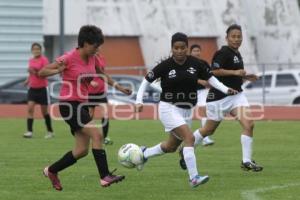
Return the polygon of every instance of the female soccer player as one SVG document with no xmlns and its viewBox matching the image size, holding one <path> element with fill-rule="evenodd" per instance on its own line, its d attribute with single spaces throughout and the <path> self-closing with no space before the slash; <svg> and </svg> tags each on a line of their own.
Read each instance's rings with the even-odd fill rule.
<svg viewBox="0 0 300 200">
<path fill-rule="evenodd" d="M 204 80 L 199 80 L 197 81 L 201 84 L 198 84 L 198 91 L 197 89 L 198 100 L 197 105 L 202 112 L 206 115 L 205 108 L 206 104 L 206 100 L 208 92 L 209 84 Z M 190 48 L 190 55 L 195 57 L 199 59 L 201 59 L 201 50 L 202 52 L 201 46 L 197 44 L 193 44 Z M 214 141 L 208 136 L 206 136 L 202 141 L 202 145 L 204 146 L 213 145 L 214 143 Z M 201 127 L 203 127 L 204 126 L 206 121 L 206 117 L 202 117 L 201 120 Z"/>
<path fill-rule="evenodd" d="M 192 109 L 197 102 L 197 80 L 199 79 L 208 80 L 209 84 L 227 94 L 235 93 L 235 91 L 225 86 L 212 76 L 205 63 L 191 56 L 187 56 L 188 46 L 188 39 L 186 35 L 182 33 L 175 33 L 172 37 L 171 43 L 172 51 L 172 55 L 169 59 L 164 60 L 150 71 L 142 82 L 137 95 L 135 110 L 138 112 L 142 111 L 143 105 L 143 93 L 145 92 L 145 88 L 152 82 L 159 78 L 161 79 L 162 92 L 160 97 L 159 110 L 159 117 L 165 128 L 165 131 L 170 133 L 167 140 L 150 148 L 142 148 L 144 155 L 144 161 L 154 156 L 176 151 L 183 139 L 184 145 L 183 150 L 183 154 L 189 174 L 190 186 L 194 187 L 205 183 L 209 180 L 209 176 L 200 176 L 197 169 L 196 162 L 196 158 L 194 152 L 194 145 L 195 139 L 192 132 L 189 127 L 191 120 Z"/>
<path fill-rule="evenodd" d="M 253 134 L 254 124 L 251 118 L 251 111 L 246 97 L 242 91 L 241 87 L 244 80 L 255 81 L 258 77 L 245 71 L 242 57 L 239 51 L 242 41 L 242 28 L 238 25 L 235 24 L 228 27 L 226 34 L 227 46 L 223 46 L 220 50 L 215 53 L 212 63 L 212 72 L 218 79 L 221 82 L 225 85 L 239 91 L 239 93 L 232 96 L 228 96 L 213 88 L 210 89 L 207 98 L 207 103 L 206 110 L 208 119 L 205 126 L 194 132 L 198 135 L 199 142 L 204 137 L 213 134 L 220 123 L 226 114 L 230 114 L 236 118 L 240 123 L 243 129 L 241 136 L 242 152 L 242 157 L 241 168 L 245 170 L 251 170 L 257 172 L 263 170 L 263 167 L 255 163 L 252 159 L 252 152 Z"/>
<path fill-rule="evenodd" d="M 109 120 L 107 110 L 107 104 L 108 102 L 106 92 L 106 87 L 105 82 L 102 78 L 98 77 L 94 77 L 90 84 L 88 89 L 89 91 L 89 104 L 89 111 L 92 119 L 93 117 L 94 119 L 95 107 L 98 105 L 100 107 L 101 113 L 101 125 L 104 137 L 104 144 L 113 144 L 113 141 L 108 137 L 109 125 Z M 103 71 L 106 64 L 105 61 L 104 57 L 99 53 L 100 49 L 97 53 L 97 58 L 99 63 L 102 70 Z"/>
<path fill-rule="evenodd" d="M 92 80 L 91 75 L 98 73 L 103 75 L 107 78 L 109 83 L 114 85 L 118 89 L 130 95 L 131 91 L 114 83 L 112 79 L 104 75 L 99 67 L 98 59 L 96 59 L 95 55 L 99 46 L 103 44 L 104 40 L 102 32 L 98 27 L 91 25 L 81 26 L 78 37 L 78 47 L 55 60 L 57 61 L 49 65 L 39 72 L 39 75 L 44 77 L 56 74 L 61 73 L 63 82 L 60 91 L 60 101 L 59 110 L 66 123 L 70 126 L 71 132 L 74 136 L 75 140 L 75 145 L 72 151 L 67 152 L 62 158 L 44 169 L 43 174 L 49 178 L 53 186 L 57 190 L 63 190 L 57 173 L 76 163 L 78 159 L 88 155 L 90 140 L 92 140 L 92 151 L 98 170 L 100 177 L 100 182 L 101 186 L 106 187 L 112 184 L 123 180 L 126 177 L 118 175 L 113 175 L 109 170 L 105 151 L 102 146 L 103 137 L 101 129 L 96 128 L 94 123 L 91 118 L 87 107 L 85 103 L 88 97 L 88 86 Z"/>
<path fill-rule="evenodd" d="M 27 125 L 27 132 L 22 136 L 25 138 L 32 138 L 33 134 L 34 109 L 36 104 L 41 104 L 41 110 L 43 117 L 44 115 L 45 123 L 47 128 L 47 132 L 45 136 L 46 139 L 54 137 L 53 129 L 52 128 L 50 115 L 48 113 L 48 91 L 47 93 L 48 80 L 39 76 L 37 73 L 49 63 L 48 59 L 42 55 L 42 46 L 38 43 L 33 43 L 31 46 L 31 50 L 33 57 L 29 60 L 28 69 L 29 75 L 24 84 L 29 86 L 28 95 L 28 101 L 27 106 L 28 104 Z"/>
</svg>

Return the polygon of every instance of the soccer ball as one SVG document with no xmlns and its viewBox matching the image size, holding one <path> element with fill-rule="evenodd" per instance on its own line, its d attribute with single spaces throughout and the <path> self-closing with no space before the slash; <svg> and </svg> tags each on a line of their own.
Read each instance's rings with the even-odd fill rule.
<svg viewBox="0 0 300 200">
<path fill-rule="evenodd" d="M 134 168 L 139 166 L 143 164 L 143 153 L 139 146 L 135 144 L 129 143 L 124 145 L 119 149 L 118 154 L 118 160 L 122 166 L 126 167 L 127 168 Z"/>
</svg>

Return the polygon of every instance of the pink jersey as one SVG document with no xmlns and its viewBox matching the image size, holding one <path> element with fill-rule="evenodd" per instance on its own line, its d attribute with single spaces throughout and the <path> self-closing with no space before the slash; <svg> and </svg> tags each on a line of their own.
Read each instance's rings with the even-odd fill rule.
<svg viewBox="0 0 300 200">
<path fill-rule="evenodd" d="M 63 82 L 61 86 L 60 93 L 60 100 L 67 101 L 76 101 L 83 102 L 87 101 L 88 97 L 88 87 L 92 79 L 91 76 L 96 73 L 95 66 L 99 66 L 98 59 L 96 59 L 96 56 L 90 56 L 87 63 L 82 60 L 78 49 L 73 49 L 62 56 L 56 59 L 57 62 L 64 62 L 65 68 L 62 74 L 62 78 Z"/>
<path fill-rule="evenodd" d="M 36 58 L 31 58 L 28 63 L 29 69 L 32 69 L 36 71 L 37 72 L 47 65 L 49 62 L 47 58 L 45 56 L 41 55 L 40 57 Z M 30 74 L 29 77 L 29 87 L 32 88 L 40 88 L 47 87 L 48 85 L 48 81 L 46 78 L 42 78 L 38 76 L 35 74 Z"/>
<path fill-rule="evenodd" d="M 89 85 L 88 92 L 89 90 L 89 94 L 97 94 L 102 93 L 106 91 L 106 86 L 107 88 L 105 81 L 102 79 L 98 77 L 94 77 L 93 81 L 97 83 L 97 86 L 95 86 Z M 106 63 L 104 57 L 100 55 L 97 56 L 97 57 L 99 65 L 99 67 L 103 70 L 104 70 Z"/>
</svg>

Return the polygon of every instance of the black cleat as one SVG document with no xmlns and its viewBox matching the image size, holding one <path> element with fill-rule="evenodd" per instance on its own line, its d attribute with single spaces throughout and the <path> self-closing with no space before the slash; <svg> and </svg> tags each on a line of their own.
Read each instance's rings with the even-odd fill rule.
<svg viewBox="0 0 300 200">
<path fill-rule="evenodd" d="M 179 159 L 179 164 L 182 170 L 186 170 L 187 168 L 184 158 L 183 153 L 183 149 L 184 148 L 180 147 L 179 151 L 180 161 Z"/>
<path fill-rule="evenodd" d="M 254 172 L 259 172 L 263 170 L 263 167 L 256 164 L 256 162 L 252 160 L 252 162 L 247 162 L 243 163 L 242 161 L 241 165 L 241 169 L 242 169 L 246 171 L 250 171 L 250 170 Z"/>
</svg>

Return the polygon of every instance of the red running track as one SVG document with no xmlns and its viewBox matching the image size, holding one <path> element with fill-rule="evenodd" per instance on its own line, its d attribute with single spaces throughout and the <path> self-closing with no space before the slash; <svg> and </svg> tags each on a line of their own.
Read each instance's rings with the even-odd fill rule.
<svg viewBox="0 0 300 200">
<path fill-rule="evenodd" d="M 300 120 L 300 106 L 263 106 L 265 107 L 252 106 L 252 116 L 254 120 L 293 120 L 295 121 Z M 120 105 L 116 106 L 111 104 L 108 109 L 109 113 L 109 117 L 112 119 L 124 120 L 139 119 L 158 119 L 157 104 L 146 104 L 142 113 L 133 113 L 133 105 Z M 0 104 L 0 118 L 26 118 L 27 114 L 27 105 L 10 105 Z M 51 116 L 54 118 L 58 118 L 60 117 L 57 105 L 52 105 L 50 108 L 51 112 Z M 40 111 L 39 106 L 36 106 L 35 114 L 35 118 L 43 118 Z M 202 114 L 201 112 L 194 112 L 194 118 L 197 119 L 201 118 Z M 97 109 L 96 116 L 99 116 L 99 109 Z"/>
</svg>

